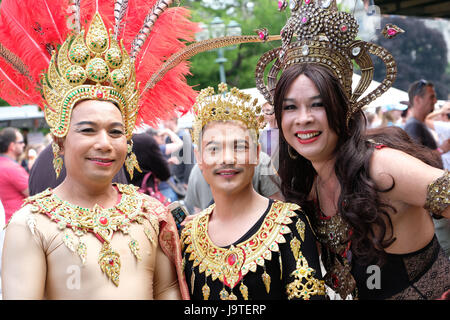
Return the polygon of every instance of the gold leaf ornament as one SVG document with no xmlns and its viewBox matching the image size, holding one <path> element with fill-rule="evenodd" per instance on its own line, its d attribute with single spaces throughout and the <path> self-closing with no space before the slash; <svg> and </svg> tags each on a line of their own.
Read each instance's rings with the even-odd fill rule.
<svg viewBox="0 0 450 320">
<path fill-rule="evenodd" d="M 115 252 L 111 247 L 109 243 L 105 241 L 100 252 L 98 262 L 102 270 L 108 277 L 117 287 L 119 284 L 120 268 L 121 266 L 120 257 L 119 253 Z"/>
</svg>

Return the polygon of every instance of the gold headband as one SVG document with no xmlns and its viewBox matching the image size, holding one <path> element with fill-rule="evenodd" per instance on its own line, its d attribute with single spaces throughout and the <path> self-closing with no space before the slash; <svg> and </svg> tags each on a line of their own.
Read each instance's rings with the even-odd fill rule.
<svg viewBox="0 0 450 320">
<path fill-rule="evenodd" d="M 263 54 L 257 64 L 255 77 L 258 90 L 263 94 L 266 100 L 272 103 L 278 75 L 291 65 L 307 63 L 317 64 L 328 68 L 340 82 L 351 104 L 347 115 L 347 123 L 354 113 L 380 96 L 391 87 L 396 77 L 397 70 L 394 58 L 387 50 L 375 44 L 355 39 L 358 31 L 358 25 L 355 19 L 351 14 L 338 11 L 335 0 L 290 0 L 290 7 L 292 14 L 281 31 L 282 45 Z M 374 68 L 369 54 L 377 56 L 382 60 L 386 67 L 386 76 L 377 88 L 359 100 L 370 84 L 373 78 Z M 361 68 L 361 79 L 354 91 L 352 91 L 353 61 Z M 272 61 L 275 61 L 267 74 L 267 83 L 264 75 L 267 67 Z M 392 37 L 394 32 L 399 33 L 398 29 L 390 32 L 388 36 Z M 293 41 L 295 35 L 297 40 Z"/>
<path fill-rule="evenodd" d="M 194 143 L 198 146 L 200 142 L 199 139 L 203 128 L 209 123 L 213 121 L 240 121 L 249 129 L 256 134 L 256 140 L 259 135 L 259 128 L 263 118 L 261 114 L 261 107 L 258 103 L 258 98 L 252 99 L 251 95 L 245 93 L 234 87 L 227 93 L 228 86 L 222 82 L 218 87 L 218 94 L 215 93 L 214 88 L 210 87 L 203 89 L 199 94 L 193 107 L 195 117 L 193 127 L 193 135 Z"/>
</svg>

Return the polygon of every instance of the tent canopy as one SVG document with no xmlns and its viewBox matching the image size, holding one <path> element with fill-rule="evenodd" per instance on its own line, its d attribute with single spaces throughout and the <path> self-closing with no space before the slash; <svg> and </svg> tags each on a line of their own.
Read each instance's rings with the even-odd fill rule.
<svg viewBox="0 0 450 320">
<path fill-rule="evenodd" d="M 374 4 L 379 7 L 382 14 L 390 14 L 410 16 L 425 17 L 433 17 L 450 18 L 450 1 L 436 0 L 374 0 Z M 370 0 L 363 0 L 369 2 L 370 4 Z"/>
</svg>

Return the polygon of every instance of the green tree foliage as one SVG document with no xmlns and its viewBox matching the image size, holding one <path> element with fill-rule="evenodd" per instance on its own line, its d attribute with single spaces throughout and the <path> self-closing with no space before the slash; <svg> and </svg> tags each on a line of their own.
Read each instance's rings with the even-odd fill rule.
<svg viewBox="0 0 450 320">
<path fill-rule="evenodd" d="M 410 17 L 389 16 L 382 19 L 382 26 L 391 23 L 396 25 L 405 30 L 405 33 L 399 35 L 393 39 L 385 39 L 381 34 L 375 42 L 386 48 L 394 57 L 397 63 L 398 72 L 394 87 L 407 91 L 411 83 L 420 79 L 425 79 L 434 83 L 438 99 L 447 99 L 450 89 L 450 77 L 446 70 L 448 68 L 447 53 L 447 45 L 440 30 L 428 28 L 421 19 Z M 385 69 L 383 64 L 380 59 L 374 59 L 374 64 L 375 68 L 374 79 L 381 82 L 385 76 Z"/>
<path fill-rule="evenodd" d="M 244 0 L 237 0 L 233 1 L 220 1 L 216 2 L 216 6 L 208 6 L 207 3 L 214 3 L 214 1 L 186 1 L 185 5 L 191 7 L 193 14 L 193 20 L 207 24 L 217 15 L 227 24 L 232 20 L 238 22 L 241 26 L 243 35 L 256 35 L 255 29 L 267 27 L 270 35 L 275 35 L 279 34 L 289 14 L 288 10 L 284 12 L 279 12 L 277 6 L 277 2 L 273 0 L 257 0 L 252 1 Z M 256 65 L 258 60 L 263 53 L 281 45 L 279 40 L 274 42 L 241 44 L 231 49 L 223 50 L 227 61 L 224 65 L 226 74 L 227 83 L 231 86 L 236 86 L 240 88 L 247 88 L 255 86 L 254 74 Z M 217 51 L 211 51 L 202 53 L 190 59 L 192 76 L 188 77 L 188 83 L 198 89 L 210 86 L 215 86 L 220 82 L 219 75 L 219 65 L 214 61 L 218 58 Z M 254 6 L 249 5 L 250 1 Z"/>
</svg>

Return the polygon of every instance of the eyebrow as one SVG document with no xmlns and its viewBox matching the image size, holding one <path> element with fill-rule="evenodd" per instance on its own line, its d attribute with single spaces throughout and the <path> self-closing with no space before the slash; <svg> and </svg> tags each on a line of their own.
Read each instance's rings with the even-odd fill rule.
<svg viewBox="0 0 450 320">
<path fill-rule="evenodd" d="M 214 141 L 210 141 L 206 143 L 205 147 L 206 147 L 212 144 L 216 145 L 220 144 L 218 142 Z"/>
<path fill-rule="evenodd" d="M 233 141 L 234 144 L 245 143 L 243 144 L 249 145 L 249 142 L 247 140 L 243 139 L 237 139 Z M 210 141 L 206 143 L 205 146 L 206 147 L 210 145 L 221 145 L 221 143 L 216 141 Z"/>
<path fill-rule="evenodd" d="M 308 99 L 311 100 L 320 99 L 321 97 L 320 93 L 319 95 L 313 96 Z M 293 98 L 285 98 L 284 97 L 283 102 L 290 101 L 295 101 L 295 99 Z"/>
</svg>

